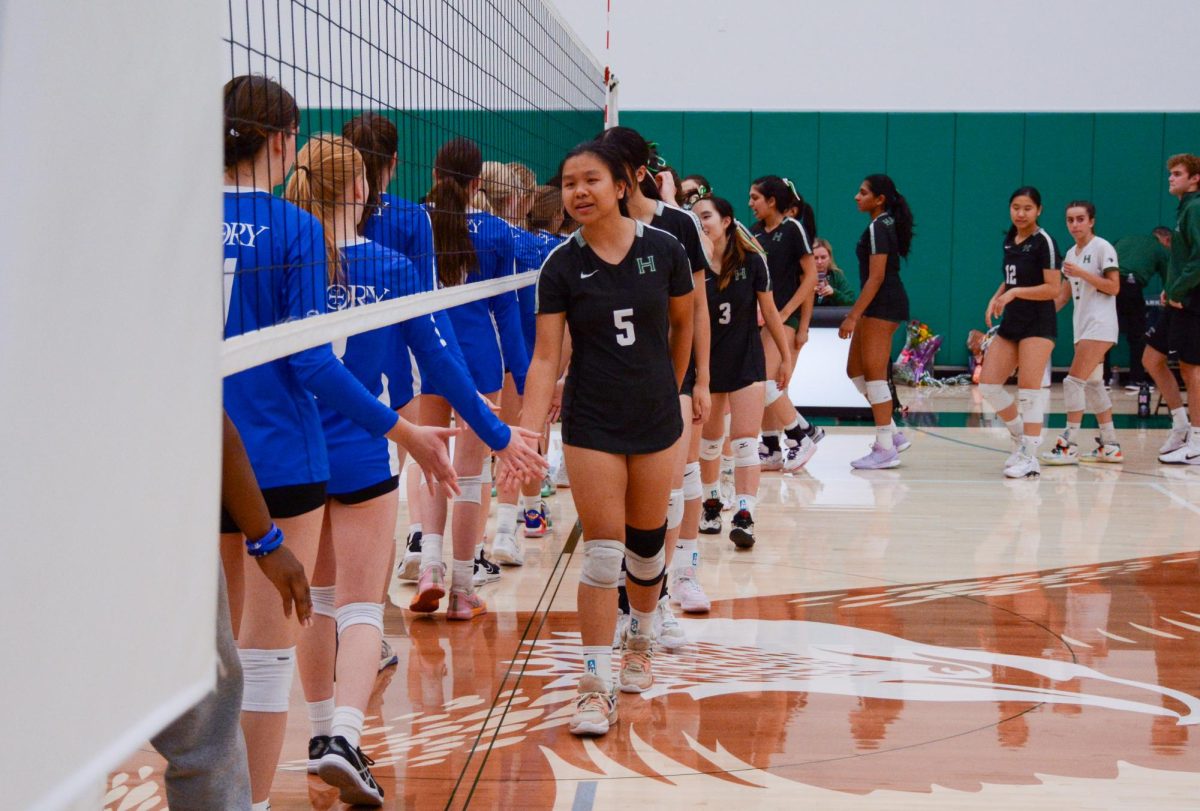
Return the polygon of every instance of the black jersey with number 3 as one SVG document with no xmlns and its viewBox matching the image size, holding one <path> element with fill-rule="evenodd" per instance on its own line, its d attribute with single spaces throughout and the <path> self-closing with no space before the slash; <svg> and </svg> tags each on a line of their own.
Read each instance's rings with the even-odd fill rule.
<svg viewBox="0 0 1200 811">
<path fill-rule="evenodd" d="M 731 274 L 725 287 L 721 289 L 719 276 L 710 274 L 707 279 L 706 291 L 711 323 L 710 388 L 712 392 L 721 393 L 736 391 L 753 383 L 765 380 L 765 358 L 757 321 L 758 307 L 757 294 L 771 291 L 770 276 L 764 256 L 755 252 L 748 252 L 742 266 Z"/>
<path fill-rule="evenodd" d="M 549 255 L 542 267 L 537 288 L 537 314 L 565 313 L 573 349 L 563 400 L 563 442 L 570 445 L 619 454 L 645 454 L 671 447 L 683 431 L 669 341 L 669 298 L 688 294 L 694 288 L 687 255 L 677 239 L 664 231 L 636 222 L 635 238 L 627 255 L 617 264 L 609 264 L 594 253 L 579 230 Z"/>
<path fill-rule="evenodd" d="M 802 224 L 793 218 L 785 218 L 772 231 L 767 231 L 761 220 L 750 230 L 766 252 L 776 308 L 782 310 L 799 289 L 801 271 L 800 264 L 801 257 L 813 253 L 809 238 Z"/>
</svg>

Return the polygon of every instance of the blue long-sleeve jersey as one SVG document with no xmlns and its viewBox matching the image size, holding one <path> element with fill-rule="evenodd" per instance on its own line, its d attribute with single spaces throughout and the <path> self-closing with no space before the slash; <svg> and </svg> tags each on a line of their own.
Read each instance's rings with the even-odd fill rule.
<svg viewBox="0 0 1200 811">
<path fill-rule="evenodd" d="M 542 229 L 532 233 L 514 226 L 517 272 L 540 269 L 549 253 L 565 238 Z M 517 293 L 524 337 L 528 353 L 532 359 L 536 339 L 536 284 L 518 289 Z"/>
<path fill-rule="evenodd" d="M 335 357 L 328 343 L 234 374 L 224 380 L 224 404 L 242 439 L 261 488 L 322 482 L 329 478 L 329 467 L 319 415 L 313 396 L 351 419 L 368 435 L 383 436 L 396 422 L 395 414 L 364 389 Z M 226 186 L 224 197 L 225 338 L 327 312 L 327 285 L 323 230 L 319 222 L 301 209 L 262 190 Z"/>
<path fill-rule="evenodd" d="M 447 351 L 433 317 L 425 315 L 347 338 L 340 358 L 345 366 L 375 398 L 383 392 L 382 378 L 400 352 L 406 364 L 410 348 L 447 399 L 489 446 L 502 450 L 510 440 L 510 429 L 500 422 L 479 397 L 465 367 Z M 418 291 L 421 284 L 417 267 L 398 253 L 365 238 L 342 246 L 344 279 L 329 287 L 329 305 L 334 310 L 398 298 Z M 391 476 L 387 443 L 373 437 L 349 419 L 318 402 L 331 467 L 329 493 L 350 493 L 382 482 Z"/>
</svg>

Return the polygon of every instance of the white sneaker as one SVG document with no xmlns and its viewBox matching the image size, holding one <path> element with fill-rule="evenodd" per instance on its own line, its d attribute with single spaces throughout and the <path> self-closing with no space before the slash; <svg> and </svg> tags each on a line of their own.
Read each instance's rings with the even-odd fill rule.
<svg viewBox="0 0 1200 811">
<path fill-rule="evenodd" d="M 698 531 L 703 534 L 720 534 L 721 530 L 721 516 L 722 506 L 720 501 L 715 499 L 706 499 L 702 504 L 702 512 L 698 527 Z"/>
<path fill-rule="evenodd" d="M 667 651 L 675 651 L 687 645 L 687 639 L 683 630 L 670 607 L 668 597 L 662 597 L 659 602 L 656 611 L 654 625 L 655 637 L 660 645 Z"/>
<path fill-rule="evenodd" d="M 782 451 L 769 452 L 764 455 L 760 453 L 760 465 L 762 471 L 778 471 L 783 469 L 784 461 L 784 457 Z"/>
<path fill-rule="evenodd" d="M 1165 455 L 1174 453 L 1187 445 L 1189 434 L 1189 427 L 1172 428 L 1164 444 L 1159 448 L 1159 455 Z"/>
<path fill-rule="evenodd" d="M 1083 462 L 1090 462 L 1116 464 L 1122 463 L 1124 459 L 1120 445 L 1117 443 L 1105 443 L 1101 438 L 1097 437 L 1096 440 L 1097 444 L 1096 448 L 1080 457 Z"/>
<path fill-rule="evenodd" d="M 516 566 L 522 566 L 524 562 L 523 549 L 515 533 L 504 532 L 498 531 L 494 540 L 492 550 L 495 561 L 503 565 Z"/>
<path fill-rule="evenodd" d="M 1158 458 L 1161 463 L 1179 465 L 1200 465 L 1200 446 L 1195 446 L 1190 443 L 1170 453 L 1161 454 Z"/>
<path fill-rule="evenodd" d="M 628 635 L 622 649 L 622 658 L 618 681 L 620 691 L 628 693 L 642 693 L 651 688 L 654 682 L 652 666 L 654 651 L 654 639 L 647 634 Z"/>
<path fill-rule="evenodd" d="M 580 679 L 574 712 L 569 723 L 569 730 L 572 734 L 582 736 L 598 736 L 606 734 L 616 722 L 617 716 L 616 700 L 614 695 L 604 688 L 604 684 L 599 677 L 591 674 L 585 674 Z"/>
<path fill-rule="evenodd" d="M 484 585 L 500 580 L 501 576 L 501 571 L 498 565 L 486 557 L 486 552 L 481 551 L 475 559 L 474 566 L 473 576 L 472 580 L 474 588 L 479 588 Z"/>
<path fill-rule="evenodd" d="M 736 491 L 734 482 L 731 480 L 722 480 L 720 487 L 721 512 L 732 510 L 736 502 Z"/>
<path fill-rule="evenodd" d="M 696 570 L 690 566 L 679 570 L 674 574 L 670 588 L 670 597 L 677 602 L 685 613 L 708 613 L 711 607 L 711 602 L 705 593 L 696 576 Z"/>
<path fill-rule="evenodd" d="M 1040 476 L 1040 465 L 1036 457 L 1031 454 L 1020 452 L 1017 455 L 1017 459 L 1013 464 L 1006 466 L 1003 472 L 1006 477 L 1013 479 L 1031 478 Z"/>
<path fill-rule="evenodd" d="M 1022 444 L 1023 441 L 1021 436 L 1010 434 L 1010 439 L 1012 450 L 1004 464 L 1005 469 L 1010 467 L 1016 463 L 1021 454 Z"/>
<path fill-rule="evenodd" d="M 622 646 L 629 627 L 631 618 L 629 614 L 618 612 L 618 614 L 612 646 L 613 650 L 619 650 Z"/>
<path fill-rule="evenodd" d="M 406 550 L 401 563 L 397 565 L 396 575 L 399 580 L 414 583 L 418 580 L 421 560 L 421 532 L 416 532 L 409 535 L 406 542 Z"/>
<path fill-rule="evenodd" d="M 1063 436 L 1059 436 L 1056 440 L 1054 447 L 1048 451 L 1041 454 L 1041 460 L 1049 465 L 1071 465 L 1078 464 L 1080 460 L 1077 444 L 1066 440 Z"/>
<path fill-rule="evenodd" d="M 798 445 L 788 447 L 784 455 L 783 468 L 784 472 L 791 472 L 799 469 L 805 465 L 816 452 L 818 446 L 811 440 L 806 435 Z"/>
</svg>

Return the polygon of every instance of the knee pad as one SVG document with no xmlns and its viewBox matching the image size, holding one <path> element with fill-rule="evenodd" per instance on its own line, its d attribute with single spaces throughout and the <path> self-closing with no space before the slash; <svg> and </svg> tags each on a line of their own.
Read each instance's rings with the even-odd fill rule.
<svg viewBox="0 0 1200 811">
<path fill-rule="evenodd" d="M 482 480 L 481 475 L 459 477 L 457 481 L 461 493 L 454 498 L 454 503 L 462 502 L 480 504 L 482 492 Z"/>
<path fill-rule="evenodd" d="M 892 399 L 890 390 L 887 380 L 877 380 L 865 381 L 865 393 L 866 398 L 870 404 L 889 403 Z"/>
<path fill-rule="evenodd" d="M 712 461 L 720 458 L 723 442 L 723 438 L 712 439 L 702 438 L 700 445 L 700 460 Z"/>
<path fill-rule="evenodd" d="M 667 527 L 673 529 L 679 526 L 682 522 L 684 510 L 684 494 L 682 489 L 677 490 L 673 489 L 670 493 L 667 510 Z"/>
<path fill-rule="evenodd" d="M 621 575 L 621 565 L 625 555 L 625 546 L 617 540 L 588 540 L 583 543 L 583 561 L 580 580 L 582 584 L 598 588 L 615 589 L 619 586 Z"/>
<path fill-rule="evenodd" d="M 1097 363 L 1092 372 L 1085 381 L 1090 382 L 1095 381 L 1098 382 L 1103 382 L 1103 363 Z"/>
<path fill-rule="evenodd" d="M 1041 424 L 1043 420 L 1043 409 L 1041 401 L 1041 389 L 1018 389 L 1018 401 L 1022 420 L 1027 423 Z"/>
<path fill-rule="evenodd" d="M 1111 398 L 1101 379 L 1101 380 L 1090 380 L 1086 383 L 1085 392 L 1087 404 L 1094 414 L 1098 415 L 1113 408 Z"/>
<path fill-rule="evenodd" d="M 337 630 L 340 635 L 348 628 L 355 625 L 368 625 L 374 627 L 382 634 L 383 630 L 383 605 L 379 603 L 360 602 L 347 604 L 338 608 L 336 614 Z"/>
<path fill-rule="evenodd" d="M 983 383 L 978 386 L 984 400 L 992 407 L 994 411 L 999 412 L 1009 407 L 1013 402 L 1013 397 L 999 384 Z"/>
<path fill-rule="evenodd" d="M 242 709 L 246 711 L 280 713 L 287 713 L 295 661 L 295 647 L 284 649 L 240 649 L 238 652 L 243 671 L 243 692 Z"/>
<path fill-rule="evenodd" d="M 774 380 L 767 380 L 765 383 L 765 405 L 770 406 L 773 402 L 781 397 L 782 393 L 777 384 Z"/>
<path fill-rule="evenodd" d="M 758 465 L 760 462 L 758 454 L 758 443 L 754 437 L 740 437 L 733 440 L 731 444 L 734 454 L 734 459 L 735 467 L 748 467 Z"/>
<path fill-rule="evenodd" d="M 1078 412 L 1084 410 L 1086 404 L 1085 381 L 1073 376 L 1069 375 L 1063 381 L 1063 388 L 1064 406 L 1068 412 Z"/>
<path fill-rule="evenodd" d="M 685 467 L 684 472 L 682 494 L 685 502 L 700 499 L 703 494 L 701 478 L 700 466 L 699 462 L 689 462 Z"/>
<path fill-rule="evenodd" d="M 867 390 L 865 377 L 861 375 L 850 378 L 851 382 L 861 395 L 865 398 L 867 397 Z"/>
<path fill-rule="evenodd" d="M 666 525 L 652 530 L 639 529 L 626 525 L 625 564 L 627 579 L 636 584 L 647 587 L 655 586 L 662 581 L 665 571 L 665 537 L 667 529 Z"/>
<path fill-rule="evenodd" d="M 314 586 L 310 588 L 310 592 L 313 608 L 313 613 L 331 618 L 335 618 L 335 594 L 336 586 Z"/>
</svg>

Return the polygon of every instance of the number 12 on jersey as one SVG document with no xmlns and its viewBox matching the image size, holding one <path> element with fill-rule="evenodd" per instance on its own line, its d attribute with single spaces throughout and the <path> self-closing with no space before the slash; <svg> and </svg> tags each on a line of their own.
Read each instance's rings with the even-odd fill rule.
<svg viewBox="0 0 1200 811">
<path fill-rule="evenodd" d="M 1014 286 L 1017 284 L 1017 280 L 1016 276 L 1017 270 L 1016 265 L 1010 264 L 1005 264 L 1005 281 L 1007 285 Z"/>
<path fill-rule="evenodd" d="M 615 326 L 619 331 L 616 337 L 617 344 L 624 347 L 633 345 L 636 340 L 634 325 L 631 320 L 635 311 L 631 308 L 613 310 L 613 318 Z"/>
</svg>

